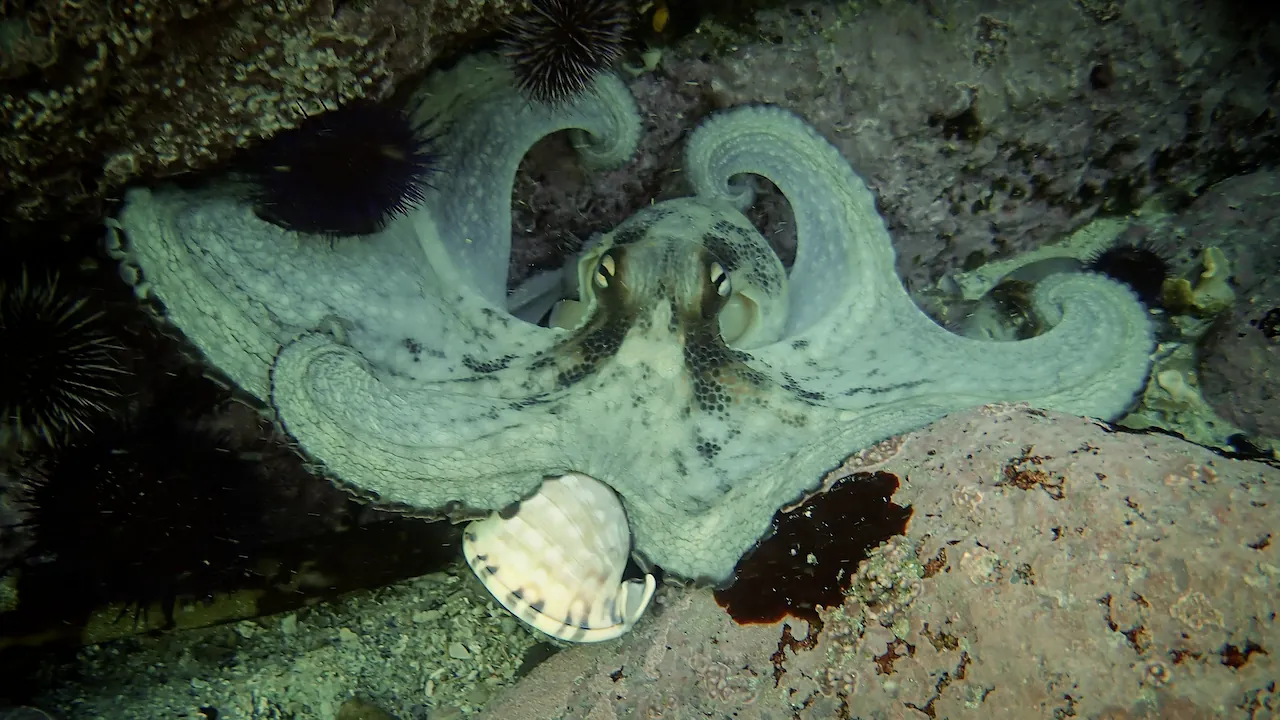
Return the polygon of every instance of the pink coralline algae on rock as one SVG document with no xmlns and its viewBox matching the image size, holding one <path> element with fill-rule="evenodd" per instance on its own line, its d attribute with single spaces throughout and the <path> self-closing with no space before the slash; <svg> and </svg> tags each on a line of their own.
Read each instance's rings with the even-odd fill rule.
<svg viewBox="0 0 1280 720">
<path fill-rule="evenodd" d="M 550 659 L 488 706 L 483 718 L 722 718 L 748 719 L 961 718 L 1274 718 L 1280 712 L 1278 607 L 1280 566 L 1274 539 L 1280 470 L 1260 463 L 1226 459 L 1172 437 L 1113 433 L 1090 420 L 1011 406 L 989 406 L 910 434 L 901 452 L 880 466 L 904 481 L 894 500 L 915 510 L 906 533 L 880 546 L 860 565 L 843 606 L 823 609 L 817 623 L 788 619 L 772 625 L 738 626 L 717 606 L 709 589 L 665 588 L 654 612 L 617 644 L 574 648 Z"/>
</svg>

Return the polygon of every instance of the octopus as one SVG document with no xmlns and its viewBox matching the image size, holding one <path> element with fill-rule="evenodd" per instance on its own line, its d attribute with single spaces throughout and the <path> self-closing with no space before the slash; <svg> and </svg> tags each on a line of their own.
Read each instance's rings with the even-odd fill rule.
<svg viewBox="0 0 1280 720">
<path fill-rule="evenodd" d="M 125 274 L 221 373 L 258 399 L 329 477 L 379 505 L 476 517 L 533 498 L 548 478 L 586 476 L 615 492 L 626 512 L 606 515 L 628 527 L 635 557 L 674 576 L 715 583 L 729 580 L 740 557 L 767 533 L 775 511 L 800 499 L 850 454 L 963 409 L 1005 401 L 1109 420 L 1123 413 L 1146 382 L 1153 339 L 1147 313 L 1128 288 L 1086 271 L 1057 273 L 1037 281 L 1028 301 L 1044 331 L 1025 340 L 1001 341 L 956 336 L 919 310 L 895 273 L 893 245 L 871 191 L 838 150 L 803 119 L 777 106 L 744 106 L 712 114 L 687 138 L 684 168 L 690 196 L 651 204 L 598 239 L 547 292 L 507 293 L 512 187 L 518 164 L 534 142 L 565 130 L 587 167 L 617 167 L 633 155 L 642 129 L 636 103 L 620 79 L 605 74 L 580 98 L 554 106 L 530 104 L 499 60 L 481 54 L 426 79 L 414 98 L 423 122 L 440 126 L 443 166 L 421 207 L 368 237 L 330 244 L 273 226 L 257 217 L 230 180 L 201 188 L 132 189 L 108 236 Z M 789 269 L 742 212 L 753 202 L 745 175 L 763 176 L 779 188 L 793 208 L 798 245 Z M 637 586 L 604 614 L 629 621 L 653 589 Z M 560 300 L 549 328 L 522 318 L 538 310 Z"/>
</svg>

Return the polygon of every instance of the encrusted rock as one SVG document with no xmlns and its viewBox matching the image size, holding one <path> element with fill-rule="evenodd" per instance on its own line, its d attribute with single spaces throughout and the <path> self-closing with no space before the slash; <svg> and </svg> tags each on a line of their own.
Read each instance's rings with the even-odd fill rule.
<svg viewBox="0 0 1280 720">
<path fill-rule="evenodd" d="M 205 168 L 226 160 L 235 149 L 299 123 L 302 119 L 360 97 L 384 98 L 397 80 L 421 70 L 464 35 L 502 16 L 516 3 L 505 0 L 374 0 L 357 4 L 332 0 L 141 0 L 125 3 L 39 0 L 4 9 L 3 30 L 8 40 L 0 59 L 0 155 L 7 172 L 0 179 L 0 214 L 19 221 L 38 221 L 56 210 L 63 218 L 96 219 L 102 215 L 101 203 L 126 182 Z"/>
<path fill-rule="evenodd" d="M 1222 458 L 1168 436 L 1108 433 L 1089 420 L 1008 407 L 950 417 L 910 436 L 910 445 L 883 468 L 905 478 L 895 498 L 910 501 L 915 511 L 906 534 L 880 546 L 860 567 L 847 603 L 822 611 L 820 630 L 792 618 L 771 626 L 733 626 L 704 590 L 665 590 L 671 602 L 615 647 L 567 651 L 548 661 L 486 708 L 483 718 L 587 718 L 591 709 L 609 708 L 602 717 L 633 717 L 632 708 L 664 713 L 674 695 L 679 708 L 693 702 L 706 714 L 749 720 L 782 717 L 822 720 L 839 717 L 982 718 L 1070 717 L 1113 718 L 1259 718 L 1273 712 L 1280 629 L 1269 617 L 1280 582 L 1270 536 L 1274 504 L 1280 501 L 1280 472 L 1263 464 Z M 1063 497 L 1006 483 L 1003 470 L 1030 445 L 1047 475 L 1067 478 Z M 709 656 L 729 670 L 724 678 L 763 686 L 751 705 L 739 698 L 711 698 L 684 660 L 704 667 Z M 983 496 L 981 525 L 954 502 L 956 484 L 979 489 Z M 1162 480 L 1170 474 L 1194 475 L 1200 480 L 1170 486 Z M 657 650 L 663 662 L 643 666 L 639 661 Z M 883 626 L 883 612 L 894 610 L 892 629 Z"/>
</svg>

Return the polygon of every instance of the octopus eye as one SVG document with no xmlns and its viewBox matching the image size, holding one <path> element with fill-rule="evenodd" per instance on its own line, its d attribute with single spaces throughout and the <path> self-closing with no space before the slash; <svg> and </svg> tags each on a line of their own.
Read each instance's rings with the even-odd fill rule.
<svg viewBox="0 0 1280 720">
<path fill-rule="evenodd" d="M 601 259 L 597 267 L 594 277 L 594 284 L 599 288 L 604 289 L 609 287 L 613 280 L 616 274 L 616 261 L 611 253 L 606 253 Z"/>
<path fill-rule="evenodd" d="M 730 293 L 730 280 L 722 265 L 718 262 L 713 261 L 709 267 L 709 278 L 717 293 L 721 297 L 727 297 Z"/>
</svg>

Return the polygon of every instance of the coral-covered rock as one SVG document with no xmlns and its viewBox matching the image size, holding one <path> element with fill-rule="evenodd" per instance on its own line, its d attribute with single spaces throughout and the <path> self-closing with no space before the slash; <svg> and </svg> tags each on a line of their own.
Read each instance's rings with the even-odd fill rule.
<svg viewBox="0 0 1280 720">
<path fill-rule="evenodd" d="M 844 606 L 824 610 L 820 625 L 792 619 L 772 625 L 736 626 L 704 589 L 664 589 L 657 610 L 616 645 L 570 649 L 552 658 L 490 704 L 482 718 L 564 718 L 666 717 L 675 707 L 742 719 L 886 717 L 917 718 L 1257 718 L 1280 708 L 1274 684 L 1280 635 L 1274 615 L 1280 564 L 1273 538 L 1275 504 L 1280 501 L 1280 470 L 1257 463 L 1226 459 L 1168 436 L 1111 433 L 1092 421 L 1008 406 L 989 406 L 911 434 L 901 452 L 881 467 L 904 478 L 894 498 L 915 508 L 906 536 L 886 544 L 863 563 Z"/>
<path fill-rule="evenodd" d="M 205 168 L 227 159 L 235 149 L 354 98 L 385 96 L 397 80 L 417 72 L 480 25 L 502 16 L 513 4 L 504 0 L 426 1 L 379 0 L 357 3 L 317 0 L 254 2 L 247 0 L 143 0 L 127 3 L 34 0 L 6 4 L 0 15 L 3 38 L 0 73 L 0 156 L 7 171 L 0 179 L 0 214 L 18 221 L 39 221 L 55 211 L 65 219 L 96 219 L 102 215 L 100 203 L 127 182 Z"/>
</svg>

